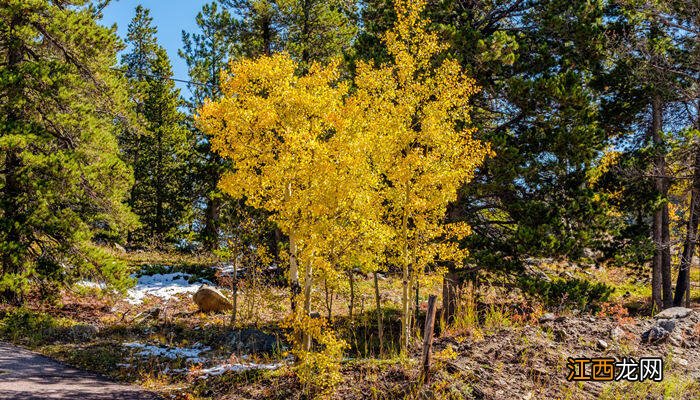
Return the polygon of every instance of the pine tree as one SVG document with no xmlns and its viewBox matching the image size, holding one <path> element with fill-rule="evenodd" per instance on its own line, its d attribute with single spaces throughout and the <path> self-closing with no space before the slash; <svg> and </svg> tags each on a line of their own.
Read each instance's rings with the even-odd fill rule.
<svg viewBox="0 0 700 400">
<path fill-rule="evenodd" d="M 241 19 L 234 21 L 237 25 L 236 34 L 237 39 L 235 52 L 237 56 L 255 57 L 262 55 L 269 56 L 281 49 L 282 44 L 281 15 L 276 1 L 266 0 L 223 0 L 220 2 Z"/>
<path fill-rule="evenodd" d="M 1 291 L 5 300 L 20 301 L 32 282 L 39 285 L 44 294 L 56 293 L 61 284 L 79 276 L 92 274 L 122 288 L 129 282 L 125 266 L 110 259 L 92 243 L 93 237 L 116 241 L 136 220 L 123 203 L 133 179 L 130 170 L 119 158 L 114 122 L 126 123 L 130 121 L 123 81 L 111 67 L 115 66 L 120 43 L 113 30 L 97 25 L 98 12 L 85 1 L 59 2 L 43 0 L 8 0 L 0 9 L 0 147 L 0 254 L 2 261 Z"/>
<path fill-rule="evenodd" d="M 657 310 L 681 303 L 687 289 L 689 265 L 695 250 L 694 242 L 697 235 L 697 184 L 692 177 L 690 186 L 684 189 L 685 181 L 676 179 L 677 174 L 686 171 L 689 176 L 694 177 L 697 157 L 683 154 L 694 154 L 696 145 L 692 132 L 697 123 L 697 111 L 692 111 L 696 106 L 697 93 L 692 89 L 696 84 L 697 64 L 697 36 L 692 27 L 697 22 L 696 7 L 683 1 L 657 1 L 644 3 L 621 2 L 610 8 L 611 20 L 610 29 L 618 40 L 612 48 L 614 53 L 614 68 L 600 79 L 607 88 L 604 121 L 619 133 L 619 140 L 626 144 L 620 160 L 634 160 L 638 166 L 634 178 L 613 185 L 614 190 L 622 190 L 638 199 L 640 192 L 649 194 L 644 215 L 626 221 L 636 221 L 647 230 L 640 240 L 648 241 L 653 248 L 644 261 L 651 259 L 652 300 Z M 672 244 L 673 216 L 669 209 L 674 206 L 682 207 L 686 197 L 684 193 L 690 192 L 683 250 L 681 254 L 675 297 L 672 291 Z M 639 214 L 640 203 L 620 206 L 621 215 Z M 681 158 L 686 165 L 678 165 Z"/>
<path fill-rule="evenodd" d="M 183 48 L 178 54 L 187 62 L 189 75 L 192 83 L 188 85 L 191 95 L 187 103 L 192 117 L 207 99 L 215 100 L 221 96 L 220 73 L 236 50 L 238 24 L 227 10 L 223 8 L 216 1 L 204 6 L 196 18 L 199 33 L 183 32 Z M 226 216 L 234 215 L 233 209 L 235 205 L 230 198 L 220 191 L 217 185 L 223 174 L 229 166 L 227 162 L 217 154 L 211 151 L 211 137 L 192 126 L 190 128 L 196 138 L 196 152 L 189 177 L 196 197 L 195 204 L 204 205 L 195 208 L 201 210 L 201 214 L 197 216 L 200 225 L 199 236 L 205 249 L 211 251 L 220 248 L 220 235 L 222 227 L 226 225 Z"/>
<path fill-rule="evenodd" d="M 471 97 L 471 120 L 478 129 L 477 137 L 490 143 L 497 157 L 488 159 L 471 182 L 460 191 L 459 200 L 450 207 L 451 220 L 468 222 L 475 232 L 464 243 L 470 250 L 469 265 L 512 271 L 520 270 L 524 258 L 531 256 L 566 256 L 576 259 L 581 257 L 585 248 L 598 246 L 602 209 L 595 201 L 594 193 L 585 185 L 586 173 L 606 144 L 603 130 L 599 128 L 597 92 L 589 85 L 603 59 L 602 4 L 597 2 L 535 1 L 505 0 L 464 2 L 437 1 L 428 3 L 426 14 L 432 21 L 431 26 L 449 46 L 442 52 L 455 58 L 483 90 Z M 367 0 L 363 8 L 363 30 L 357 43 L 358 57 L 382 61 L 387 56 L 386 48 L 377 40 L 394 16 L 384 0 Z"/>
<path fill-rule="evenodd" d="M 284 49 L 300 62 L 302 68 L 308 68 L 311 62 L 318 61 L 326 62 L 345 53 L 349 49 L 357 30 L 354 20 L 355 10 L 355 3 L 347 0 L 333 0 L 329 1 L 317 0 L 277 0 L 279 10 L 285 36 Z"/>
<path fill-rule="evenodd" d="M 156 30 L 152 25 L 149 9 L 137 6 L 134 18 L 130 24 L 126 42 L 133 47 L 122 58 L 123 68 L 130 81 L 130 93 L 141 128 L 125 131 L 120 137 L 120 146 L 125 157 L 134 170 L 135 180 L 129 201 L 132 210 L 139 216 L 142 226 L 130 235 L 131 245 L 144 244 L 160 247 L 175 241 L 180 227 L 186 223 L 190 204 L 189 190 L 181 176 L 186 175 L 192 142 L 184 125 L 184 116 L 179 110 L 181 104 L 179 91 L 171 80 L 172 70 L 166 51 L 156 42 Z"/>
</svg>

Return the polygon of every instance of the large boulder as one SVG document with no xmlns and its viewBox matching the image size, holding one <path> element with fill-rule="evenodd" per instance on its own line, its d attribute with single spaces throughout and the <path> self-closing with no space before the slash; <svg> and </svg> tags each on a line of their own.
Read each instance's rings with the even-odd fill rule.
<svg viewBox="0 0 700 400">
<path fill-rule="evenodd" d="M 242 354 L 267 353 L 271 353 L 279 349 L 281 343 L 278 339 L 278 337 L 253 328 L 246 328 L 244 329 L 234 331 L 229 337 L 229 342 L 233 351 Z"/>
<path fill-rule="evenodd" d="M 99 330 L 96 326 L 91 324 L 80 323 L 70 327 L 67 332 L 69 337 L 76 342 L 86 342 L 91 340 L 95 338 L 99 332 Z"/>
<path fill-rule="evenodd" d="M 213 287 L 206 285 L 202 285 L 193 296 L 194 301 L 202 312 L 221 312 L 233 309 L 232 303 L 219 291 Z"/>
<path fill-rule="evenodd" d="M 689 308 L 681 307 L 672 307 L 664 310 L 655 315 L 655 318 L 660 319 L 675 319 L 684 318 L 691 314 L 692 314 L 693 310 Z"/>
</svg>

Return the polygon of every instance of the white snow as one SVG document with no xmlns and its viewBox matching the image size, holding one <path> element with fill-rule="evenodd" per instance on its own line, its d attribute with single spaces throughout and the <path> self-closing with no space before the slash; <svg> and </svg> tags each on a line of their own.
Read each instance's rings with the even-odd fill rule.
<svg viewBox="0 0 700 400">
<path fill-rule="evenodd" d="M 85 280 L 77 281 L 74 285 L 89 288 L 100 289 L 104 289 L 106 288 L 106 284 L 102 282 L 97 282 Z"/>
<path fill-rule="evenodd" d="M 227 371 L 239 372 L 251 370 L 273 370 L 278 369 L 287 364 L 291 360 L 288 358 L 282 362 L 265 364 L 253 363 L 249 363 L 243 364 L 241 363 L 225 364 L 209 368 L 198 370 L 199 379 L 205 379 L 208 377 L 221 375 Z"/>
<path fill-rule="evenodd" d="M 156 356 L 170 359 L 185 358 L 187 362 L 196 363 L 200 363 L 205 361 L 198 356 L 204 352 L 211 350 L 211 348 L 198 345 L 190 348 L 159 346 L 150 345 L 136 342 L 132 342 L 128 343 L 124 343 L 123 346 L 135 349 L 140 349 L 141 351 L 137 354 L 141 356 Z"/>
<path fill-rule="evenodd" d="M 163 274 L 146 275 L 138 277 L 136 285 L 127 291 L 127 301 L 131 304 L 141 304 L 146 296 L 155 296 L 167 301 L 176 295 L 186 293 L 195 293 L 203 283 L 212 284 L 205 280 L 189 283 L 190 274 L 176 272 Z"/>
</svg>

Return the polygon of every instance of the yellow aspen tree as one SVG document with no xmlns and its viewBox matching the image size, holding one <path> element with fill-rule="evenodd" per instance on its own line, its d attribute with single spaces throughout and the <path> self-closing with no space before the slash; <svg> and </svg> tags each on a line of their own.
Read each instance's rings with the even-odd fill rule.
<svg viewBox="0 0 700 400">
<path fill-rule="evenodd" d="M 303 270 L 306 285 L 304 307 L 308 313 L 310 305 L 309 295 L 312 275 L 313 241 L 318 235 L 314 232 L 325 211 L 318 201 L 326 198 L 327 178 L 332 174 L 333 160 L 329 159 L 335 117 L 340 111 L 347 87 L 341 84 L 333 85 L 338 78 L 337 64 L 323 68 L 315 64 L 305 76 L 296 77 L 297 64 L 285 53 L 253 60 L 245 59 L 231 63 L 229 72 L 222 72 L 222 96 L 218 101 L 204 103 L 196 121 L 202 130 L 213 137 L 212 144 L 214 151 L 233 161 L 234 170 L 224 175 L 219 184 L 222 189 L 237 198 L 245 198 L 248 205 L 270 211 L 271 218 L 289 238 L 289 278 L 292 289 L 292 305 L 301 290 L 299 271 Z"/>
<path fill-rule="evenodd" d="M 234 169 L 222 178 L 219 186 L 234 197 L 245 198 L 249 205 L 269 211 L 272 219 L 289 238 L 289 274 L 293 299 L 302 291 L 304 311 L 309 314 L 314 269 L 330 269 L 353 262 L 365 262 L 377 253 L 384 236 L 376 205 L 379 201 L 378 180 L 366 156 L 372 143 L 349 123 L 348 112 L 358 112 L 357 108 L 345 107 L 348 85 L 339 81 L 340 72 L 336 62 L 323 67 L 315 63 L 304 76 L 297 76 L 298 64 L 287 55 L 277 54 L 270 57 L 232 62 L 229 72 L 222 73 L 222 98 L 203 106 L 197 118 L 198 126 L 211 137 L 213 149 L 233 162 Z M 300 283 L 303 277 L 303 293 Z"/>
<path fill-rule="evenodd" d="M 470 228 L 465 224 L 445 224 L 446 207 L 456 199 L 458 189 L 472 178 L 475 170 L 490 152 L 489 145 L 473 138 L 474 128 L 470 127 L 469 98 L 478 90 L 474 80 L 466 76 L 458 62 L 450 59 L 439 61 L 437 56 L 444 50 L 436 34 L 427 30 L 429 20 L 421 18 L 426 0 L 396 0 L 397 23 L 384 39 L 394 63 L 377 68 L 367 63 L 358 65 L 356 82 L 357 90 L 347 102 L 346 107 L 355 107 L 365 113 L 353 112 L 355 129 L 363 130 L 367 139 L 373 143 L 367 154 L 381 181 L 381 205 L 384 219 L 391 229 L 392 250 L 402 271 L 402 353 L 406 351 L 410 343 L 411 291 L 425 270 L 439 260 L 443 261 L 462 262 L 465 255 L 454 240 L 468 234 Z"/>
</svg>

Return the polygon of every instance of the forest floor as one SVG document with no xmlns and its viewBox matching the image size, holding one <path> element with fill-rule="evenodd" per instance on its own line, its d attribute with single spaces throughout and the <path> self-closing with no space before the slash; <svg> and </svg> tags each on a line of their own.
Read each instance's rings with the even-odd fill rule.
<svg viewBox="0 0 700 400">
<path fill-rule="evenodd" d="M 644 282 L 628 281 L 624 272 L 600 267 L 581 269 L 570 265 L 543 261 L 536 263 L 537 274 L 558 277 L 594 276 L 615 289 L 609 300 L 597 309 L 576 306 L 576 302 L 534 300 L 499 279 L 485 280 L 478 285 L 469 314 L 449 327 L 440 326 L 434 344 L 434 361 L 430 385 L 420 384 L 419 342 L 416 338 L 409 357 L 397 356 L 399 281 L 390 276 L 381 280 L 385 347 L 378 349 L 372 278 L 357 277 L 353 320 L 348 318 L 348 288 L 338 285 L 330 297 L 320 287 L 313 298 L 320 314 L 325 316 L 330 306 L 335 331 L 350 344 L 341 366 L 342 379 L 330 398 L 344 399 L 700 399 L 700 308 L 678 320 L 672 336 L 655 344 L 641 343 L 641 334 L 658 323 L 646 306 L 647 291 Z M 229 314 L 200 314 L 190 297 L 203 281 L 217 283 L 216 270 L 177 261 L 159 259 L 160 263 L 178 266 L 164 267 L 143 263 L 134 266 L 139 283 L 125 295 L 110 294 L 93 283 L 84 282 L 63 293 L 54 305 L 31 300 L 21 309 L 6 307 L 0 309 L 0 338 L 63 361 L 78 368 L 93 371 L 122 382 L 133 383 L 172 399 L 307 399 L 314 388 L 302 386 L 294 376 L 283 329 L 278 326 L 288 311 L 288 292 L 280 287 L 249 288 L 240 294 L 237 322 L 232 327 Z M 664 363 L 663 382 L 568 381 L 567 358 L 612 357 L 619 361 L 624 357 L 661 357 Z M 427 284 L 419 307 L 424 308 L 427 295 L 441 292 L 438 280 Z M 700 293 L 693 292 L 694 305 Z M 328 298 L 335 299 L 332 305 L 325 303 Z"/>
</svg>

